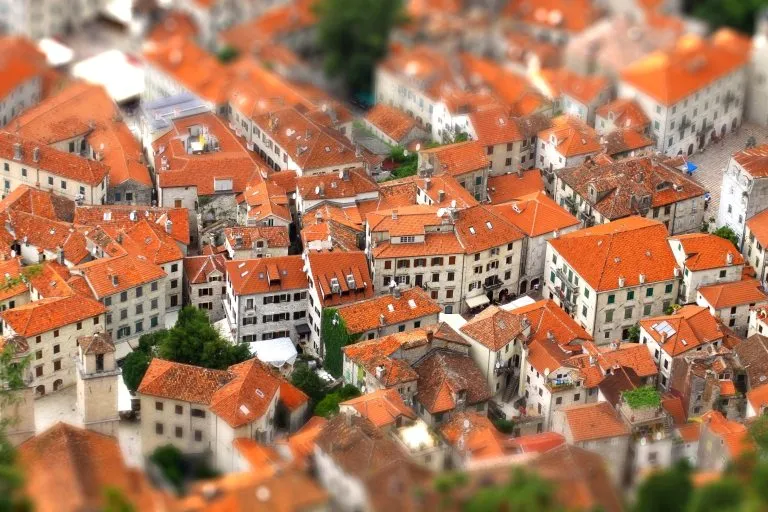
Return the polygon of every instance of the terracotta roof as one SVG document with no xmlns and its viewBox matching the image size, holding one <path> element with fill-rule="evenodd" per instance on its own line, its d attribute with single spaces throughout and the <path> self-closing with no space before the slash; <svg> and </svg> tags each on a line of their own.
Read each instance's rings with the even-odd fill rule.
<svg viewBox="0 0 768 512">
<path fill-rule="evenodd" d="M 0 261 L 0 274 L 6 281 L 0 285 L 0 302 L 27 292 L 28 288 L 26 284 L 18 280 L 22 273 L 22 269 L 20 257 Z M 13 286 L 8 286 L 8 279 L 13 279 Z"/>
<path fill-rule="evenodd" d="M 203 404 L 210 404 L 212 398 L 217 389 L 233 379 L 233 375 L 225 370 L 214 370 L 153 358 L 146 372 L 137 391 L 141 394 L 163 398 Z"/>
<path fill-rule="evenodd" d="M 308 469 L 309 461 L 310 457 L 314 455 L 315 440 L 328 422 L 326 418 L 318 416 L 312 416 L 300 429 L 286 438 L 277 440 L 276 445 L 281 447 L 286 446 L 290 453 L 292 458 L 293 464 L 300 469 Z"/>
<path fill-rule="evenodd" d="M 533 5 L 527 0 L 511 0 L 504 9 L 503 15 L 511 17 L 524 23 L 539 26 L 550 29 L 561 30 L 569 32 L 581 32 L 598 19 L 599 12 L 595 5 L 588 0 L 539 0 Z"/>
<path fill-rule="evenodd" d="M 601 144 L 604 146 L 607 155 L 614 156 L 618 156 L 645 148 L 649 148 L 655 144 L 654 141 L 645 135 L 641 131 L 619 128 L 603 136 Z"/>
<path fill-rule="evenodd" d="M 552 120 L 553 126 L 538 133 L 538 138 L 551 144 L 551 138 L 555 137 L 555 149 L 561 155 L 567 158 L 587 154 L 600 152 L 602 149 L 599 138 L 594 129 L 576 117 L 568 115 L 562 115 Z"/>
<path fill-rule="evenodd" d="M 542 433 L 523 435 L 512 439 L 512 443 L 516 450 L 522 453 L 545 453 L 564 445 L 566 442 L 564 437 L 560 434 L 553 432 L 540 432 Z"/>
<path fill-rule="evenodd" d="M 586 162 L 578 166 L 557 171 L 557 176 L 603 216 L 612 220 L 644 212 L 636 199 L 648 198 L 649 203 L 646 207 L 656 208 L 703 195 L 705 191 L 700 185 L 685 176 L 667 163 L 650 156 L 645 156 L 601 164 Z"/>
<path fill-rule="evenodd" d="M 381 389 L 340 403 L 340 406 L 348 406 L 353 408 L 357 413 L 371 421 L 375 426 L 379 428 L 398 424 L 398 420 L 403 417 L 415 420 L 416 416 L 412 409 L 405 404 L 398 391 L 394 389 Z"/>
<path fill-rule="evenodd" d="M 571 227 L 579 224 L 579 220 L 564 209 L 542 191 L 525 196 L 522 196 L 510 204 L 498 205 L 494 207 L 495 211 L 530 237 L 534 237 Z"/>
<path fill-rule="evenodd" d="M 106 312 L 106 308 L 99 302 L 83 296 L 73 295 L 63 297 L 45 298 L 4 311 L 0 315 L 15 333 L 25 337 L 34 336 L 101 315 Z"/>
<path fill-rule="evenodd" d="M 173 10 L 164 15 L 162 20 L 153 27 L 147 38 L 149 40 L 161 42 L 173 37 L 193 38 L 198 35 L 199 30 L 194 20 L 189 14 L 179 11 Z"/>
<path fill-rule="evenodd" d="M 732 459 L 736 459 L 746 452 L 755 450 L 755 445 L 745 425 L 741 423 L 725 418 L 720 411 L 712 410 L 701 416 L 702 424 L 702 429 L 706 428 L 723 441 L 729 454 Z"/>
<path fill-rule="evenodd" d="M 763 291 L 759 281 L 755 280 L 742 280 L 740 281 L 704 286 L 699 288 L 698 292 L 708 304 L 717 310 L 747 304 L 764 303 L 768 300 L 768 296 Z"/>
<path fill-rule="evenodd" d="M 438 175 L 427 178 L 412 177 L 417 188 L 431 201 L 429 204 L 438 206 L 447 207 L 455 202 L 457 208 L 466 208 L 480 204 L 468 190 L 461 186 L 454 177 L 447 175 Z"/>
<path fill-rule="evenodd" d="M 379 103 L 366 113 L 365 120 L 380 130 L 385 134 L 397 142 L 403 140 L 412 130 L 418 126 L 415 120 L 400 110 L 385 104 Z"/>
<path fill-rule="evenodd" d="M 436 316 L 443 310 L 421 287 L 412 287 L 401 292 L 399 298 L 389 295 L 380 296 L 345 305 L 338 308 L 338 313 L 344 321 L 349 333 L 362 333 L 385 325 L 391 325 L 431 316 Z M 385 319 L 382 325 L 381 321 L 382 314 Z"/>
<path fill-rule="evenodd" d="M 265 178 L 268 174 L 266 168 L 253 157 L 230 130 L 223 120 L 212 113 L 204 113 L 175 119 L 171 131 L 154 141 L 153 146 L 155 154 L 154 165 L 158 175 L 158 184 L 162 188 L 196 186 L 198 195 L 210 195 L 215 193 L 215 179 L 232 179 L 232 193 L 239 193 L 245 190 L 246 186 L 257 174 L 263 171 Z M 214 136 L 219 150 L 199 153 L 188 153 L 183 143 L 190 138 L 190 131 L 196 128 L 206 129 L 210 135 Z M 207 137 L 206 142 L 214 140 Z"/>
<path fill-rule="evenodd" d="M 145 257 L 149 261 L 159 265 L 183 259 L 184 254 L 175 240 L 160 226 L 145 219 L 141 219 L 121 231 L 111 226 L 101 228 L 114 239 L 119 242 L 122 248 L 129 253 Z"/>
<path fill-rule="evenodd" d="M 224 228 L 224 235 L 234 249 L 247 249 L 254 248 L 257 241 L 266 241 L 266 248 L 286 248 L 290 247 L 289 230 L 287 226 L 269 226 L 247 227 L 238 227 Z"/>
<path fill-rule="evenodd" d="M 307 259 L 316 291 L 322 307 L 333 307 L 372 297 L 374 292 L 367 261 L 365 254 L 359 251 L 347 252 L 309 253 Z M 340 293 L 332 291 L 331 281 L 334 277 L 339 282 Z M 354 280 L 354 286 L 351 287 L 348 278 L 351 274 Z"/>
<path fill-rule="evenodd" d="M 273 217 L 283 220 L 288 223 L 292 223 L 292 217 L 288 205 L 288 197 L 285 190 L 273 179 L 265 180 L 261 175 L 252 177 L 243 191 L 242 196 L 238 196 L 238 202 L 245 202 L 248 206 L 247 216 L 249 220 L 256 221 L 261 221 Z M 283 173 L 277 173 L 272 176 L 275 176 Z M 292 190 L 295 191 L 295 183 Z"/>
<path fill-rule="evenodd" d="M 440 432 L 447 443 L 461 453 L 471 455 L 473 460 L 490 459 L 510 454 L 516 452 L 515 440 L 510 436 L 505 435 L 498 431 L 486 414 L 469 411 L 455 413 L 449 420 L 440 426 Z"/>
<path fill-rule="evenodd" d="M 212 412 L 222 419 L 232 428 L 238 428 L 262 417 L 267 411 L 273 397 L 278 394 L 283 379 L 272 372 L 267 365 L 255 358 L 229 367 L 227 373 L 234 378 L 223 383 L 211 396 L 210 407 Z"/>
<path fill-rule="evenodd" d="M 41 71 L 40 67 L 26 58 L 27 56 L 16 51 L 13 51 L 17 45 L 25 45 L 29 43 L 19 37 L 3 37 L 0 41 L 0 46 L 3 50 L 4 59 L 0 67 L 0 74 L 3 78 L 0 82 L 0 96 L 3 100 L 21 86 L 41 75 Z"/>
<path fill-rule="evenodd" d="M 305 200 L 331 200 L 345 198 L 354 198 L 361 194 L 378 193 L 378 185 L 367 173 L 364 169 L 353 169 L 348 171 L 347 179 L 342 178 L 342 173 L 335 173 L 298 177 L 296 181 L 298 195 Z"/>
<path fill-rule="evenodd" d="M 613 408 L 609 402 L 598 402 L 598 403 L 570 406 L 562 409 L 573 441 L 577 443 L 629 435 L 630 431 Z"/>
<path fill-rule="evenodd" d="M 434 170 L 435 174 L 446 173 L 452 176 L 457 176 L 489 168 L 489 161 L 482 143 L 476 141 L 468 141 L 446 145 L 420 151 L 420 159 L 427 158 L 434 166 Z"/>
<path fill-rule="evenodd" d="M 480 110 L 469 114 L 469 120 L 480 144 L 485 147 L 520 141 L 524 139 L 515 119 L 510 116 L 507 108 L 501 106 L 492 108 Z"/>
<path fill-rule="evenodd" d="M 50 191 L 44 191 L 32 188 L 27 185 L 19 185 L 12 190 L 4 199 L 0 200 L 0 211 L 4 212 L 15 211 L 20 211 L 51 220 L 55 220 L 68 222 L 72 221 L 75 210 L 75 202 L 67 197 L 55 194 Z"/>
<path fill-rule="evenodd" d="M 685 424 L 687 420 L 687 413 L 686 408 L 681 397 L 669 394 L 662 396 L 661 404 L 664 409 L 674 421 L 675 425 L 681 426 Z"/>
<path fill-rule="evenodd" d="M 464 249 L 464 253 L 471 254 L 510 243 L 524 238 L 523 232 L 492 209 L 482 205 L 460 210 L 454 224 L 455 232 Z"/>
<path fill-rule="evenodd" d="M 464 393 L 467 406 L 484 403 L 492 397 L 485 376 L 471 357 L 453 352 L 447 351 L 434 351 L 413 365 L 418 375 L 416 399 L 431 415 L 453 410 L 456 406 L 460 396 Z"/>
<path fill-rule="evenodd" d="M 494 205 L 508 203 L 518 198 L 536 193 L 545 190 L 544 183 L 540 170 L 536 168 L 525 170 L 521 170 L 518 172 L 488 177 L 488 191 L 490 202 Z"/>
<path fill-rule="evenodd" d="M 640 325 L 655 341 L 659 342 L 666 353 L 674 357 L 705 344 L 717 341 L 723 338 L 723 334 L 720 329 L 715 318 L 710 315 L 708 308 L 694 305 L 686 305 L 672 315 L 649 318 L 641 320 Z M 673 332 L 668 330 L 667 326 L 671 327 Z M 666 333 L 663 339 L 662 332 Z"/>
<path fill-rule="evenodd" d="M 68 179 L 91 186 L 99 185 L 107 177 L 109 170 L 107 166 L 102 163 L 86 159 L 76 155 L 45 146 L 41 147 L 32 139 L 21 137 L 8 132 L 0 132 L 0 158 L 8 160 L 14 160 L 14 144 L 21 144 L 21 159 L 17 161 L 32 168 L 37 168 L 63 179 Z M 39 161 L 33 161 L 35 147 L 39 152 Z"/>
<path fill-rule="evenodd" d="M 310 398 L 303 391 L 284 379 L 282 379 L 280 383 L 280 395 L 279 400 L 282 405 L 292 412 L 304 405 L 309 403 Z"/>
<path fill-rule="evenodd" d="M 476 315 L 460 328 L 461 332 L 493 351 L 498 351 L 518 339 L 522 341 L 526 328 L 529 324 L 528 320 L 521 315 L 492 305 Z"/>
<path fill-rule="evenodd" d="M 745 369 L 747 375 L 748 387 L 754 389 L 764 384 L 768 384 L 768 338 L 758 334 L 753 334 L 736 346 L 734 350 Z"/>
<path fill-rule="evenodd" d="M 337 250 L 346 251 L 359 251 L 358 239 L 365 234 L 362 226 L 346 216 L 346 212 L 358 213 L 356 207 L 340 208 L 326 204 L 319 209 L 305 215 L 301 232 L 302 243 L 306 251 L 317 252 Z"/>
<path fill-rule="evenodd" d="M 548 242 L 577 273 L 597 291 L 619 289 L 619 277 L 625 278 L 625 286 L 636 286 L 640 284 L 640 275 L 648 284 L 674 279 L 675 260 L 667 242 L 667 230 L 662 223 L 640 217 L 633 216 L 563 235 Z"/>
<path fill-rule="evenodd" d="M 763 211 L 755 215 L 747 220 L 746 225 L 749 230 L 753 234 L 763 247 L 768 246 L 768 210 L 763 210 Z"/>
<path fill-rule="evenodd" d="M 184 272 L 187 280 L 192 284 L 199 284 L 207 282 L 209 274 L 215 270 L 219 271 L 222 275 L 226 275 L 226 258 L 220 254 L 214 255 L 194 256 L 184 257 Z"/>
<path fill-rule="evenodd" d="M 690 422 L 692 423 L 687 423 L 677 426 L 677 432 L 681 439 L 686 443 L 698 442 L 700 437 L 701 424 L 696 422 Z"/>
<path fill-rule="evenodd" d="M 680 243 L 686 256 L 685 265 L 689 269 L 693 271 L 707 270 L 735 265 L 744 265 L 744 258 L 730 241 L 709 233 L 693 233 L 670 237 L 670 243 L 676 241 Z M 732 263 L 727 262 L 729 254 L 732 259 Z"/>
<path fill-rule="evenodd" d="M 126 466 L 117 439 L 89 430 L 79 428 L 62 423 L 57 423 L 50 428 L 20 445 L 18 449 L 19 462 L 24 471 L 24 490 L 35 510 L 42 512 L 72 512 L 84 510 L 100 510 L 107 506 L 105 489 L 115 489 L 129 503 L 139 511 L 164 510 L 164 496 L 158 491 L 154 490 L 142 472 Z"/>
<path fill-rule="evenodd" d="M 745 65 L 750 54 L 716 40 L 709 42 L 694 34 L 686 34 L 678 39 L 677 43 L 672 50 L 655 52 L 629 65 L 621 71 L 621 79 L 646 94 L 665 105 L 670 106 L 721 78 L 736 71 Z"/>
<path fill-rule="evenodd" d="M 768 383 L 754 387 L 746 393 L 746 397 L 756 414 L 760 415 L 764 407 L 768 406 Z"/>
<path fill-rule="evenodd" d="M 76 82 L 54 95 L 46 99 L 17 118 L 13 124 L 17 134 L 46 145 L 64 142 L 75 137 L 83 136 L 93 151 L 99 154 L 98 159 L 109 168 L 110 185 L 118 185 L 130 180 L 148 186 L 153 185 L 145 162 L 140 142 L 135 138 L 126 124 L 121 120 L 118 108 L 102 86 L 89 84 L 82 82 Z"/>
<path fill-rule="evenodd" d="M 271 476 L 283 468 L 285 463 L 277 450 L 272 446 L 265 445 L 255 440 L 248 438 L 239 437 L 232 441 L 232 446 L 249 465 L 249 470 L 262 476 Z"/>
<path fill-rule="evenodd" d="M 96 297 L 100 299 L 165 277 L 166 273 L 157 265 L 148 261 L 145 256 L 128 255 L 111 258 L 103 258 L 79 265 L 73 269 L 82 273 Z"/>
<path fill-rule="evenodd" d="M 631 99 L 620 98 L 599 107 L 596 111 L 597 116 L 612 120 L 614 124 L 617 128 L 628 129 L 638 131 L 642 131 L 650 124 L 650 120 L 635 101 Z"/>
<path fill-rule="evenodd" d="M 228 44 L 236 48 L 242 53 L 248 53 L 259 47 L 263 41 L 275 40 L 284 35 L 309 28 L 314 25 L 316 18 L 315 13 L 312 7 L 314 0 L 292 0 L 281 5 L 276 5 L 252 20 L 234 26 L 220 33 L 219 37 Z"/>
<path fill-rule="evenodd" d="M 186 208 L 156 207 L 141 205 L 94 205 L 92 206 L 78 206 L 75 211 L 74 223 L 79 225 L 96 226 L 112 226 L 122 229 L 128 229 L 134 224 L 143 219 L 153 224 L 156 230 L 166 231 L 170 228 L 170 235 L 178 242 L 188 246 L 190 242 L 189 214 Z"/>
<path fill-rule="evenodd" d="M 755 178 L 759 178 L 768 177 L 768 144 L 763 144 L 753 148 L 747 149 L 734 153 L 732 157 L 736 163 L 742 167 L 748 174 Z"/>
<path fill-rule="evenodd" d="M 19 211 L 12 211 L 10 215 L 10 223 L 16 240 L 25 241 L 33 246 L 55 253 L 59 247 L 63 249 L 66 260 L 75 264 L 82 262 L 90 257 L 86 244 L 85 238 L 81 233 L 74 229 L 70 223 L 56 221 Z"/>
<path fill-rule="evenodd" d="M 84 354 L 101 354 L 114 353 L 116 350 L 110 334 L 107 332 L 98 332 L 88 336 L 81 336 L 77 338 L 77 343 L 81 348 Z"/>
<path fill-rule="evenodd" d="M 252 116 L 254 123 L 268 136 L 272 138 L 303 172 L 330 167 L 362 167 L 363 161 L 347 139 L 338 132 L 319 123 L 293 107 L 286 107 Z"/>
<path fill-rule="evenodd" d="M 541 76 L 550 92 L 552 97 L 556 97 L 562 95 L 567 95 L 588 106 L 594 103 L 598 98 L 600 94 L 605 92 L 610 88 L 610 83 L 608 79 L 604 77 L 596 75 L 582 75 L 569 70 L 565 67 L 548 70 L 542 70 Z"/>
<path fill-rule="evenodd" d="M 226 265 L 228 280 L 232 283 L 232 287 L 236 295 L 251 295 L 290 290 L 303 289 L 307 288 L 307 277 L 303 270 L 304 262 L 300 255 L 228 261 Z"/>
</svg>

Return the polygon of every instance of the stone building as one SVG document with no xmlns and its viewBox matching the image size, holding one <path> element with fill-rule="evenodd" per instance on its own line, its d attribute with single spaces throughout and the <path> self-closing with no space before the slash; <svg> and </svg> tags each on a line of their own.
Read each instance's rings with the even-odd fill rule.
<svg viewBox="0 0 768 512">
<path fill-rule="evenodd" d="M 84 427 L 111 436 L 117 436 L 117 430 L 119 421 L 118 410 L 118 388 L 121 370 L 117 365 L 115 357 L 115 348 L 108 334 L 103 331 L 97 331 L 93 335 L 77 337 L 77 343 L 78 347 L 76 359 L 77 374 L 77 411 Z"/>
<path fill-rule="evenodd" d="M 721 190 L 720 210 L 717 217 L 717 223 L 718 227 L 728 226 L 736 233 L 739 240 L 739 246 L 744 249 L 744 236 L 746 229 L 746 222 L 762 212 L 768 199 L 768 167 L 765 162 L 768 155 L 768 143 L 750 149 L 746 149 L 733 154 L 723 174 Z M 753 225 L 760 221 L 754 220 Z"/>
<path fill-rule="evenodd" d="M 210 321 L 215 322 L 225 318 L 226 284 L 226 259 L 222 254 L 210 255 L 192 256 L 184 258 L 184 289 L 185 293 L 184 302 L 205 311 Z"/>
</svg>

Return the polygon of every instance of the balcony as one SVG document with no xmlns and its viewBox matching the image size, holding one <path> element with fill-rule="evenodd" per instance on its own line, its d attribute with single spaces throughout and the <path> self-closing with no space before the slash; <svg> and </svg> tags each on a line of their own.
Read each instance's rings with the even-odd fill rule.
<svg viewBox="0 0 768 512">
<path fill-rule="evenodd" d="M 483 284 L 483 288 L 487 291 L 497 289 L 503 286 L 505 284 L 496 276 L 491 276 L 493 277 L 486 278 Z"/>
<path fill-rule="evenodd" d="M 572 290 L 574 294 L 578 295 L 578 287 L 574 284 L 569 281 L 567 276 L 562 270 L 562 268 L 557 268 L 556 271 L 556 276 L 562 281 L 566 288 Z"/>
</svg>

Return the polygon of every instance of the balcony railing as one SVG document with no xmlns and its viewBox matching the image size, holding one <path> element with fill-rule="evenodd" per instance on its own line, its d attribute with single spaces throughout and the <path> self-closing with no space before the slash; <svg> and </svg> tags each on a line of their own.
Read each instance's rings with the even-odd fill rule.
<svg viewBox="0 0 768 512">
<path fill-rule="evenodd" d="M 496 276 L 486 279 L 483 284 L 483 288 L 486 290 L 493 290 L 499 288 L 505 284 Z"/>
</svg>

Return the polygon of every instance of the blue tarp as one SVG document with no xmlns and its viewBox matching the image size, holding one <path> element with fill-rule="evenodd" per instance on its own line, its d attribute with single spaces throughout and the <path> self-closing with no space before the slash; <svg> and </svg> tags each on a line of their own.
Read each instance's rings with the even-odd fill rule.
<svg viewBox="0 0 768 512">
<path fill-rule="evenodd" d="M 691 173 L 697 170 L 697 166 L 691 162 L 686 162 L 686 169 L 688 173 Z"/>
</svg>

